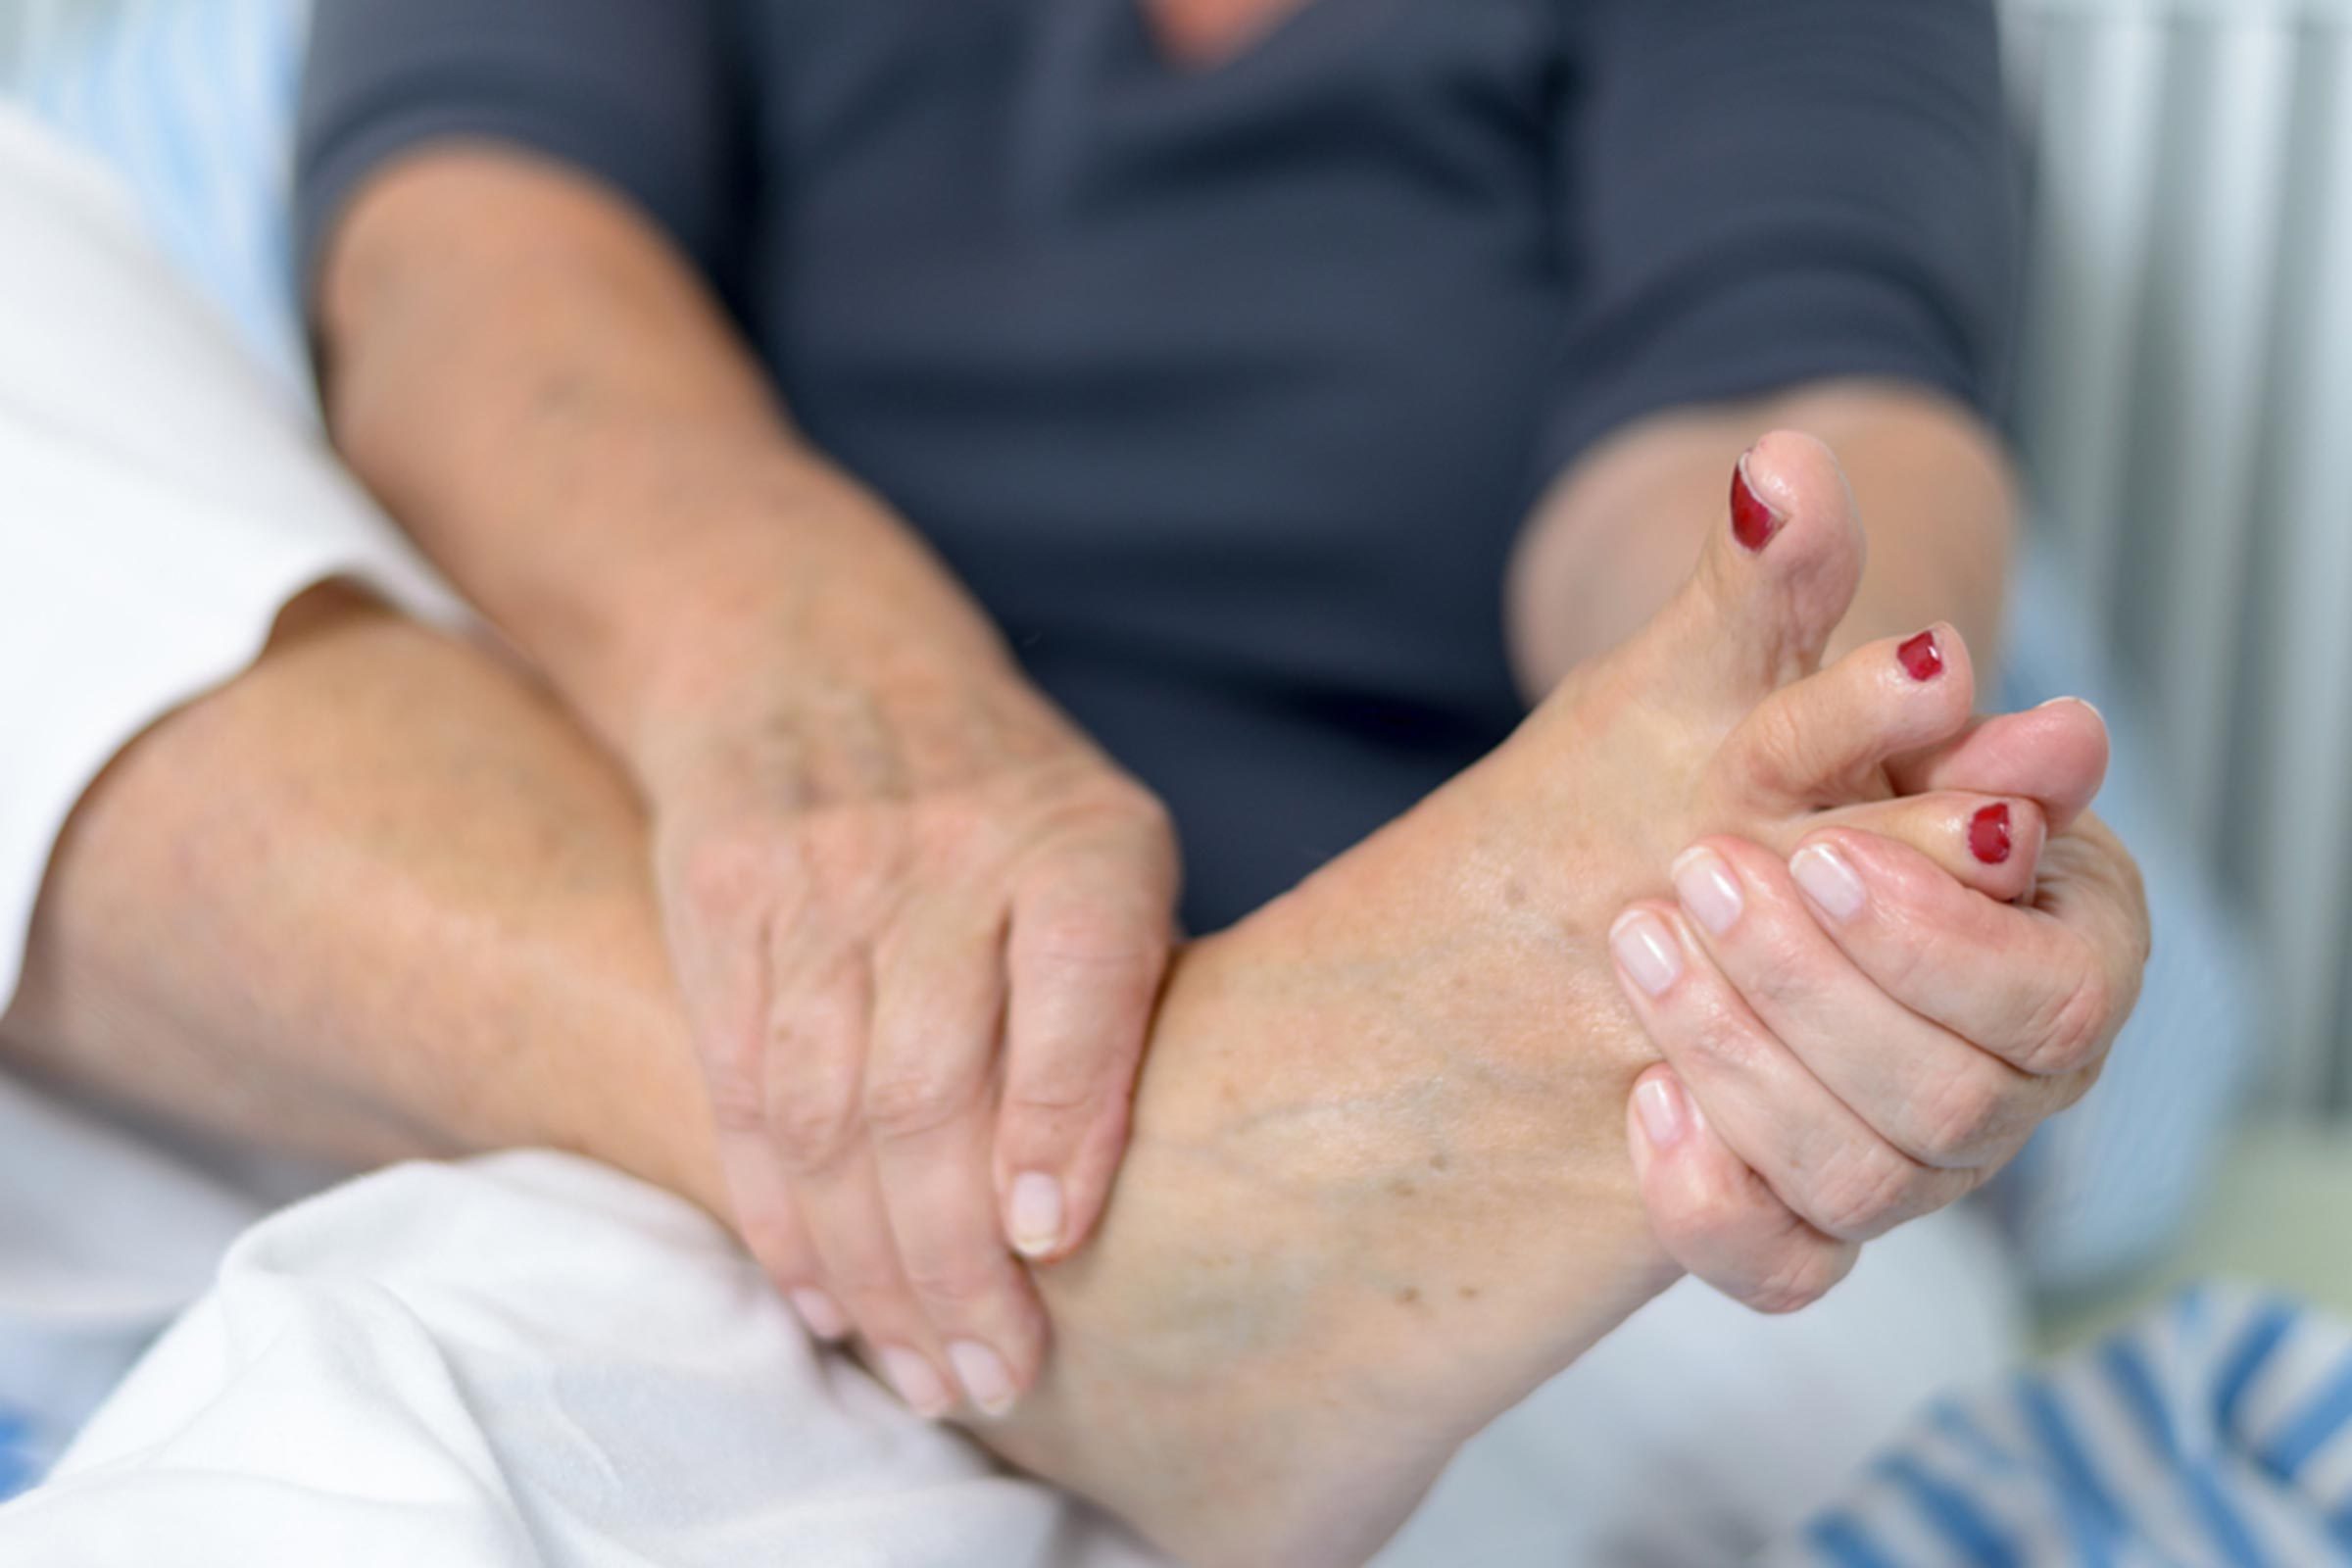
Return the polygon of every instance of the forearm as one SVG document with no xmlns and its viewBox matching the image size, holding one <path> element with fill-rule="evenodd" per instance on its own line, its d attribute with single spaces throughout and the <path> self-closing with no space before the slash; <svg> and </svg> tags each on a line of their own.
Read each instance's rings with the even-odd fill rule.
<svg viewBox="0 0 2352 1568">
<path fill-rule="evenodd" d="M 651 908 L 641 815 L 625 782 L 565 716 L 488 656 L 330 588 L 299 603 L 256 667 L 136 740 L 86 795 L 54 856 L 27 948 L 24 986 L 0 1025 L 0 1056 L 259 1145 L 364 1163 L 543 1144 L 590 1153 L 717 1207 L 704 1102 Z"/>
<path fill-rule="evenodd" d="M 463 149 L 431 153 L 391 171 L 365 191 L 339 228 L 321 274 L 320 324 L 329 423 L 341 453 L 432 557 L 610 746 L 638 760 L 652 719 L 713 701 L 733 670 L 790 660 L 820 682 L 834 665 L 875 682 L 901 663 L 975 670 L 1004 659 L 986 620 L 924 547 L 875 499 L 796 435 L 734 330 L 682 259 L 622 203 L 587 181 L 518 155 Z"/>
<path fill-rule="evenodd" d="M 1863 642 L 1947 620 L 1968 640 L 1981 679 L 1995 668 L 2002 592 L 2016 512 L 2012 477 L 1997 439 L 1971 415 L 1936 395 L 1903 386 L 1830 382 L 1751 404 L 1675 412 L 1642 422 L 1605 442 L 1555 482 L 1529 522 L 1511 567 L 1506 603 L 1511 653 L 1524 693 L 1540 699 L 1570 669 L 1620 642 L 1644 623 L 1688 573 L 1704 529 L 1721 525 L 1725 474 L 1740 452 L 1769 430 L 1790 427 L 1816 435 L 1838 451 L 1869 531 L 1869 562 L 1859 594 L 1831 650 L 1832 657 Z"/>
</svg>

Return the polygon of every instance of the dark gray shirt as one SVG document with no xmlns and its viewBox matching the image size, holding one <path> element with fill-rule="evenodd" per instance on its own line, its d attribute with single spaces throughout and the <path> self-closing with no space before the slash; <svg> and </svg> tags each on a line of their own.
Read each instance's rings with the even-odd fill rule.
<svg viewBox="0 0 2352 1568">
<path fill-rule="evenodd" d="M 384 160 L 437 137 L 497 137 L 575 164 L 634 199 L 718 283 L 806 431 L 921 528 L 1004 627 L 1037 680 L 1170 804 L 1185 839 L 1191 926 L 1223 925 L 1403 808 L 1503 738 L 1522 710 L 1505 663 L 1500 595 L 1511 543 L 1544 483 L 1612 427 L 1658 409 L 1848 373 L 1898 377 L 1987 404 L 2003 370 L 2015 280 L 2012 172 L 1989 0 L 1309 0 L 1245 55 L 1207 70 L 1163 62 L 1133 0 L 321 0 L 313 44 L 299 177 L 306 251 Z"/>
</svg>

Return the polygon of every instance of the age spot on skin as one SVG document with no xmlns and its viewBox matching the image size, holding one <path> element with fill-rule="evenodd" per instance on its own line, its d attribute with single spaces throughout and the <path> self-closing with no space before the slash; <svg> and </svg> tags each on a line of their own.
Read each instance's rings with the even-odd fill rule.
<svg viewBox="0 0 2352 1568">
<path fill-rule="evenodd" d="M 1408 1287 L 1398 1292 L 1396 1298 L 1400 1305 L 1411 1306 L 1419 1303 L 1421 1297 L 1420 1291 L 1416 1288 Z"/>
</svg>

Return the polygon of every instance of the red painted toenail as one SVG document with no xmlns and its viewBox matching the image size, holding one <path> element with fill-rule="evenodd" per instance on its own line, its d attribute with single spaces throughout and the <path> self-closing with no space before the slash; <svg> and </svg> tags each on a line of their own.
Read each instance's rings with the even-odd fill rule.
<svg viewBox="0 0 2352 1568">
<path fill-rule="evenodd" d="M 2012 851 L 2011 815 L 2010 807 L 2004 803 L 1986 807 L 1979 810 L 1972 819 L 1969 830 L 1969 846 L 1976 858 L 1986 864 L 1999 864 L 2006 861 Z"/>
<path fill-rule="evenodd" d="M 1925 631 L 1898 646 L 1897 657 L 1902 666 L 1914 681 L 1926 682 L 1942 673 L 1943 660 L 1934 631 Z"/>
<path fill-rule="evenodd" d="M 1731 495 L 1732 523 L 1735 536 L 1741 545 L 1751 552 L 1761 552 L 1780 528 L 1784 519 L 1758 497 L 1747 481 L 1744 456 L 1735 470 Z"/>
</svg>

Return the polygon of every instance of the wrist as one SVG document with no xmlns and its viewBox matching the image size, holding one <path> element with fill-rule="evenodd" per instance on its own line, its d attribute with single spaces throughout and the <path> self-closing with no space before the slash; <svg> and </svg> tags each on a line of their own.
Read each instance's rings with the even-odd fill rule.
<svg viewBox="0 0 2352 1568">
<path fill-rule="evenodd" d="M 819 719 L 830 710 L 917 711 L 956 693 L 1019 686 L 1023 678 L 999 633 L 928 549 L 872 497 L 839 479 L 813 490 L 796 483 L 772 489 L 740 509 L 704 519 L 633 578 L 616 608 L 585 704 L 591 720 L 643 783 L 650 784 L 681 760 L 794 715 Z"/>
</svg>

